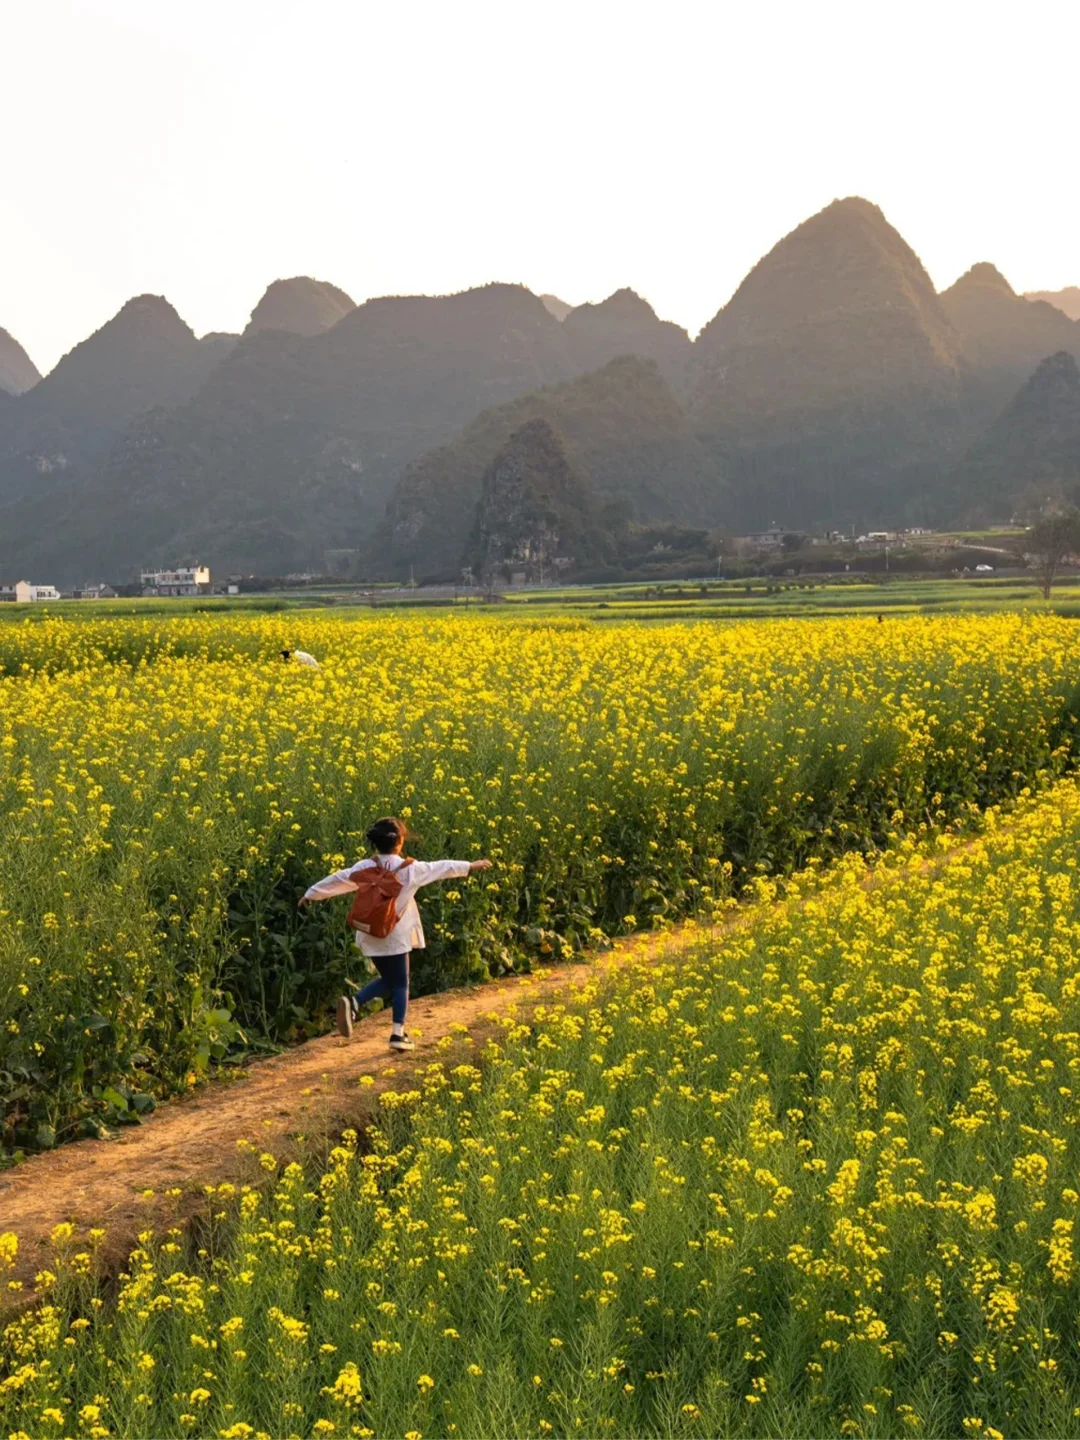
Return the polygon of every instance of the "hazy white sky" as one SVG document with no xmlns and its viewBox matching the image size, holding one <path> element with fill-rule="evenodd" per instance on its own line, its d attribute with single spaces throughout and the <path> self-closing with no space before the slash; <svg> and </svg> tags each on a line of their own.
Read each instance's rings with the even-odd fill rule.
<svg viewBox="0 0 1080 1440">
<path fill-rule="evenodd" d="M 994 261 L 1018 290 L 1080 283 L 1080 192 L 1077 185 L 1080 2 L 1031 0 L 1015 7 L 962 0 L 647 0 L 152 0 L 0 0 L 0 132 L 4 135 L 0 235 L 0 320 L 46 369 L 138 292 L 164 293 L 196 331 L 240 329 L 268 281 L 306 273 L 338 283 L 358 300 L 378 294 L 456 291 L 491 279 L 514 280 L 580 304 L 628 284 L 694 333 L 724 303 L 749 267 L 787 230 L 837 196 L 856 193 L 875 201 L 920 254 L 939 287 L 982 258 Z"/>
</svg>

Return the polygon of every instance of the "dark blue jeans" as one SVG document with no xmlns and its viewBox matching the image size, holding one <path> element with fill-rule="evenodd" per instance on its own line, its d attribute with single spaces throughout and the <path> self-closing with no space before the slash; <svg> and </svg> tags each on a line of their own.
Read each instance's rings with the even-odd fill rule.
<svg viewBox="0 0 1080 1440">
<path fill-rule="evenodd" d="M 376 998 L 391 1001 L 393 1024 L 403 1024 L 407 1013 L 409 985 L 409 964 L 410 956 L 408 952 L 399 955 L 370 957 L 378 972 L 378 977 L 372 980 L 357 993 L 354 998 L 357 1008 Z"/>
</svg>

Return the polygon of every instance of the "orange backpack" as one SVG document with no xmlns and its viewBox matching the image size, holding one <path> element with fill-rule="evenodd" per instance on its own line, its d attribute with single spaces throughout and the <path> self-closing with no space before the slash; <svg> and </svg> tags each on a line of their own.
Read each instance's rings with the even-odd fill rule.
<svg viewBox="0 0 1080 1440">
<path fill-rule="evenodd" d="M 403 887 L 400 875 L 405 868 L 413 863 L 412 858 L 406 858 L 397 870 L 391 871 L 378 864 L 356 868 L 349 877 L 356 882 L 357 888 L 348 916 L 348 924 L 353 929 L 375 938 L 384 938 L 391 933 L 399 919 L 396 903 Z"/>
</svg>

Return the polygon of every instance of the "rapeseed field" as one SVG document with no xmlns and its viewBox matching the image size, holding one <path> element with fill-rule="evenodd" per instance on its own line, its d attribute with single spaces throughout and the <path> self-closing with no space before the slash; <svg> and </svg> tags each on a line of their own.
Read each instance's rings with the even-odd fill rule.
<svg viewBox="0 0 1080 1440">
<path fill-rule="evenodd" d="M 418 832 L 414 854 L 491 855 L 496 866 L 485 884 L 443 888 L 426 902 L 429 950 L 415 959 L 413 987 L 434 988 L 555 959 L 605 935 L 650 928 L 685 915 L 718 913 L 749 882 L 951 822 L 1069 763 L 1077 713 L 1076 636 L 1071 621 L 1013 616 L 644 627 L 415 614 L 354 618 L 293 613 L 10 622 L 0 631 L 0 1156 L 125 1123 L 254 1042 L 293 1040 L 325 1027 L 326 1007 L 355 962 L 341 913 L 331 905 L 301 919 L 295 902 L 309 881 L 363 854 L 362 834 L 375 815 L 397 812 Z M 282 646 L 304 647 L 320 659 L 318 671 L 282 664 Z"/>
<path fill-rule="evenodd" d="M 213 1216 L 197 1239 L 145 1233 L 114 1293 L 97 1288 L 94 1249 L 59 1227 L 52 1267 L 38 1278 L 43 1304 L 10 1323 L 0 1345 L 0 1431 L 18 1436 L 410 1436 L 1070 1436 L 1080 1432 L 1080 1289 L 1075 1230 L 1080 1204 L 1080 789 L 1069 779 L 988 823 L 978 840 L 903 841 L 873 869 L 854 855 L 781 886 L 765 877 L 741 919 L 678 949 L 642 945 L 621 967 L 600 971 L 561 1003 L 501 1019 L 495 1038 L 418 1070 L 409 1088 L 382 1096 L 380 1125 L 361 1142 L 349 1133 L 321 1169 L 261 1156 L 266 1186 L 220 1186 L 207 1197 Z"/>
</svg>

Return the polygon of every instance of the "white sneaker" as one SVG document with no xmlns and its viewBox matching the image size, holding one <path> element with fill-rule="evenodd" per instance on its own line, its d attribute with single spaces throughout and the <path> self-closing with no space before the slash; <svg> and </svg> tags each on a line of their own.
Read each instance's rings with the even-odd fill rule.
<svg viewBox="0 0 1080 1440">
<path fill-rule="evenodd" d="M 353 1003 L 350 996 L 340 996 L 337 1002 L 336 1011 L 336 1021 L 338 1033 L 345 1038 L 350 1038 L 353 1033 Z"/>
<path fill-rule="evenodd" d="M 410 1051 L 415 1049 L 414 1043 L 407 1034 L 399 1035 L 391 1035 L 390 1040 L 390 1049 L 397 1051 Z"/>
</svg>

